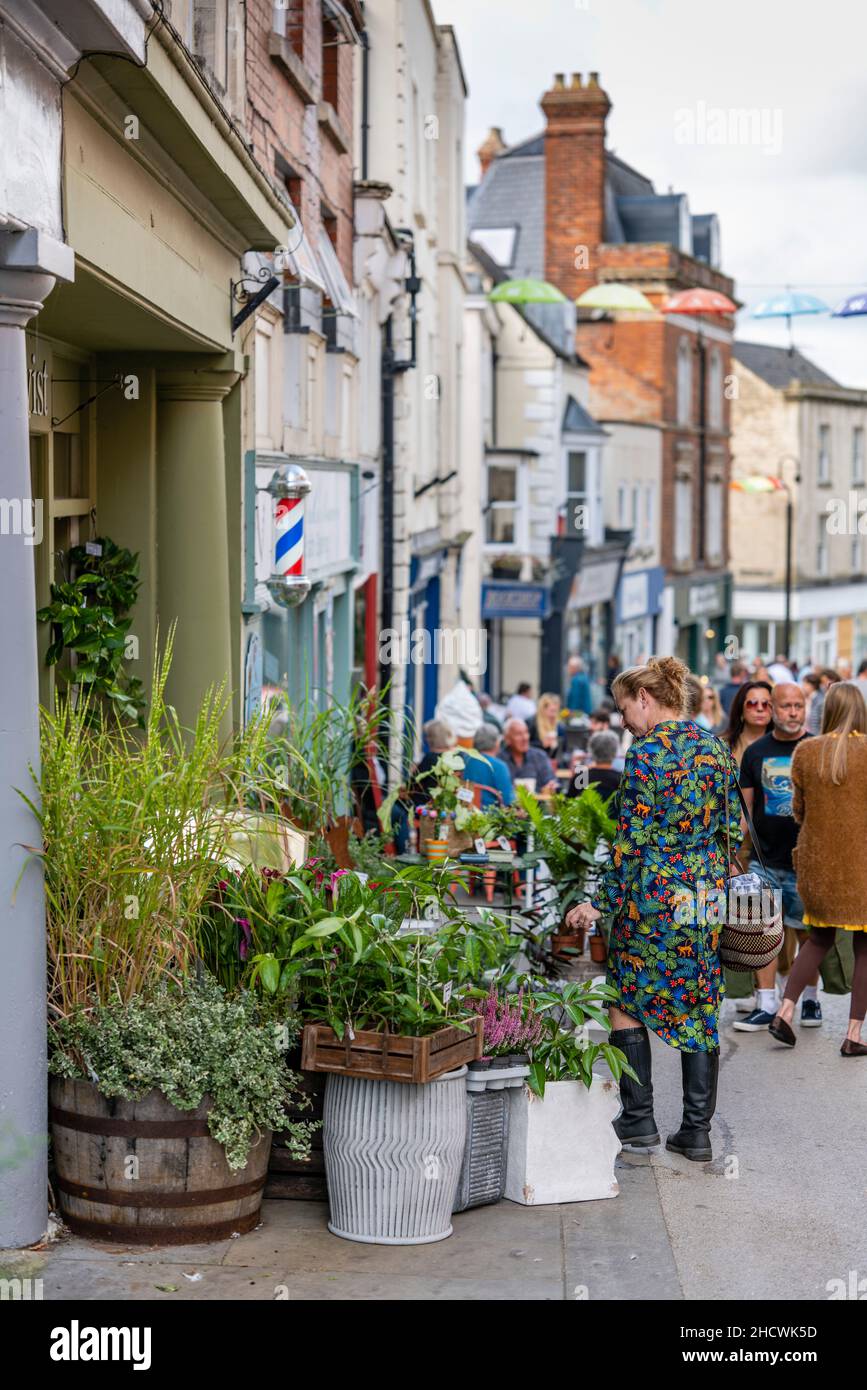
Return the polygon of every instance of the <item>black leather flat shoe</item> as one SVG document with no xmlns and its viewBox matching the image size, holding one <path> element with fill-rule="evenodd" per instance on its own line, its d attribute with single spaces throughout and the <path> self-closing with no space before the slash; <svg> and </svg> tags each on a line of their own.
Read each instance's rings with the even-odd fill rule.
<svg viewBox="0 0 867 1390">
<path fill-rule="evenodd" d="M 789 1047 L 794 1047 L 797 1042 L 797 1038 L 790 1026 L 778 1014 L 769 1026 L 769 1032 L 775 1039 Z"/>
<path fill-rule="evenodd" d="M 867 1056 L 867 1044 L 858 1041 L 854 1041 L 847 1038 L 843 1043 L 840 1050 L 841 1055 L 845 1057 L 862 1056 Z"/>
</svg>

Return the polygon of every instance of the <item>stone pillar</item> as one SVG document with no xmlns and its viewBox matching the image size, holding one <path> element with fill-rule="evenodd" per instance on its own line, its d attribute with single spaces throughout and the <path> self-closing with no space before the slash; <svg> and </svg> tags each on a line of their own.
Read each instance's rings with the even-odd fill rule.
<svg viewBox="0 0 867 1390">
<path fill-rule="evenodd" d="M 41 510 L 31 497 L 25 329 L 58 278 L 73 279 L 72 249 L 32 230 L 0 235 L 0 438 L 3 452 L 0 530 L 0 644 L 5 674 L 0 683 L 0 915 L 4 944 L 0 986 L 0 1247 L 19 1247 L 39 1241 L 47 1226 L 46 954 L 43 884 L 37 865 L 25 866 L 25 846 L 39 844 L 39 826 L 16 790 L 33 797 L 30 766 L 38 773 L 39 761 L 35 574 L 33 544 L 41 542 Z"/>
<path fill-rule="evenodd" d="M 166 694 L 185 726 L 193 726 L 202 696 L 209 685 L 224 683 L 227 698 L 231 693 L 232 641 L 224 439 L 222 402 L 239 377 L 233 372 L 167 372 L 159 375 L 157 430 L 157 495 L 158 613 L 161 647 L 173 622 L 177 620 L 172 667 Z M 228 738 L 232 727 L 230 706 L 224 717 L 222 732 Z"/>
</svg>

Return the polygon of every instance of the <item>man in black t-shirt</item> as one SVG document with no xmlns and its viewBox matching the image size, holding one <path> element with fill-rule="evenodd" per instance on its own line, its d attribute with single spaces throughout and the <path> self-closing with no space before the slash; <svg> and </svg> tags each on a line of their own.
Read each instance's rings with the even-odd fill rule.
<svg viewBox="0 0 867 1390">
<path fill-rule="evenodd" d="M 804 730 L 806 713 L 805 698 L 799 686 L 793 683 L 780 683 L 774 687 L 772 695 L 773 726 L 769 732 L 748 746 L 743 756 L 740 774 L 740 784 L 753 821 L 765 867 L 764 872 L 754 852 L 751 868 L 781 897 L 784 923 L 797 931 L 799 943 L 807 939 L 803 924 L 803 906 L 798 892 L 792 854 L 799 833 L 792 811 L 791 759 L 797 744 L 809 735 Z M 751 1013 L 734 1023 L 736 1031 L 764 1031 L 772 1023 L 778 1007 L 776 998 L 777 960 L 756 972 L 756 1006 Z M 821 1026 L 822 1017 L 817 995 L 818 974 L 802 995 L 801 1026 Z"/>
</svg>

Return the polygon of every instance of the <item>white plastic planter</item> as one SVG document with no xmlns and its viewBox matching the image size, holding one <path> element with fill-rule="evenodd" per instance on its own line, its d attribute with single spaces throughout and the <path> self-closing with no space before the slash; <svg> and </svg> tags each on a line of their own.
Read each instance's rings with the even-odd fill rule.
<svg viewBox="0 0 867 1390">
<path fill-rule="evenodd" d="M 342 1238 L 365 1243 L 404 1245 L 430 1243 L 447 1238 L 452 1232 L 451 1218 L 464 1156 L 467 1124 L 466 1083 L 467 1070 L 464 1066 L 423 1085 L 329 1074 L 324 1101 L 323 1142 L 330 1208 L 329 1231 Z"/>
<path fill-rule="evenodd" d="M 618 1090 L 612 1080 L 595 1076 L 589 1091 L 580 1081 L 547 1082 L 543 1100 L 538 1097 L 526 1086 L 509 1092 L 511 1105 L 505 1197 L 523 1205 L 539 1205 L 603 1199 L 618 1196 L 619 1187 L 614 1175 L 614 1161 L 622 1146 L 611 1124 L 619 1111 Z"/>
</svg>

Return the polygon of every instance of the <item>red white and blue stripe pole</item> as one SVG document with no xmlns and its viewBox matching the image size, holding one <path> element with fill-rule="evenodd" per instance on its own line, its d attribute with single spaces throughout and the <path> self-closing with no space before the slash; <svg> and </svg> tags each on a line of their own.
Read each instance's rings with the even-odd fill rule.
<svg viewBox="0 0 867 1390">
<path fill-rule="evenodd" d="M 304 498 L 311 489 L 311 484 L 304 470 L 293 464 L 276 470 L 267 489 L 274 500 L 274 560 L 272 576 L 267 581 L 268 590 L 276 603 L 283 607 L 294 607 L 305 599 L 312 585 L 304 573 Z"/>
</svg>

